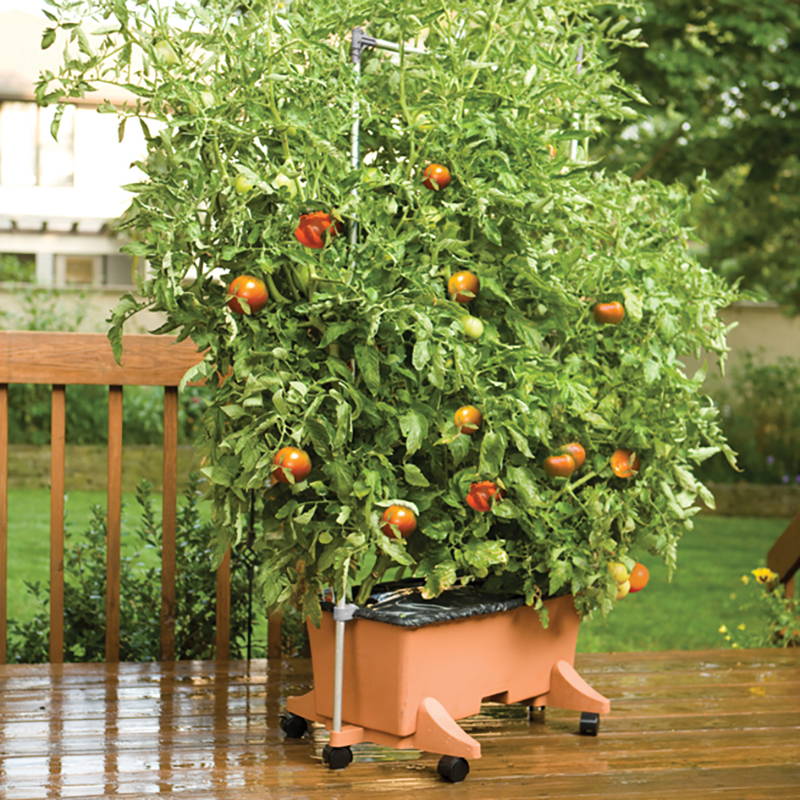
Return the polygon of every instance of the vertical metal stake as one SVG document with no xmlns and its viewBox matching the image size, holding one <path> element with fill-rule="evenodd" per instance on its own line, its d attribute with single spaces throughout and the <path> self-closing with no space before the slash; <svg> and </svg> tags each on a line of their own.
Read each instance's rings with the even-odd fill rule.
<svg viewBox="0 0 800 800">
<path fill-rule="evenodd" d="M 332 730 L 339 733 L 342 728 L 343 671 L 344 665 L 344 639 L 346 622 L 342 619 L 336 619 L 335 624 L 335 652 L 334 675 L 333 708 Z M 343 591 L 336 604 L 337 608 L 344 611 L 346 603 Z"/>
<path fill-rule="evenodd" d="M 578 75 L 580 75 L 582 71 L 582 66 L 584 53 L 584 49 L 583 45 L 579 45 L 576 57 L 577 66 L 576 70 Z M 570 145 L 570 160 L 574 162 L 577 158 L 578 144 L 577 140 L 571 140 Z M 575 120 L 576 124 L 580 124 L 580 120 Z"/>
</svg>

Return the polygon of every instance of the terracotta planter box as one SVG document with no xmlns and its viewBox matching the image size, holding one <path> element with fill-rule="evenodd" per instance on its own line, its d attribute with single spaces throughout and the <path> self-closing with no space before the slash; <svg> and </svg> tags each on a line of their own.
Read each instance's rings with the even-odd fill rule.
<svg viewBox="0 0 800 800">
<path fill-rule="evenodd" d="M 565 708 L 593 715 L 609 712 L 609 701 L 589 686 L 573 668 L 579 621 L 570 595 L 545 601 L 549 614 L 549 627 L 543 629 L 536 611 L 526 606 L 415 628 L 356 618 L 346 624 L 341 732 L 331 731 L 330 747 L 341 748 L 364 741 L 404 749 L 413 748 L 465 759 L 480 757 L 480 744 L 462 730 L 456 721 L 479 712 L 482 700 Z M 333 712 L 334 655 L 334 622 L 331 612 L 325 612 L 319 628 L 309 625 L 314 687 L 307 695 L 288 698 L 287 707 L 292 714 L 331 727 Z"/>
</svg>

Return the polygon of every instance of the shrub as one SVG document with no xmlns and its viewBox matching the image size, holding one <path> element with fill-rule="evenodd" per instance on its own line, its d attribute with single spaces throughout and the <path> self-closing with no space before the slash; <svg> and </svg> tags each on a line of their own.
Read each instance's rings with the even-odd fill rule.
<svg viewBox="0 0 800 800">
<path fill-rule="evenodd" d="M 193 474 L 180 502 L 177 518 L 176 637 L 176 658 L 181 659 L 209 659 L 213 654 L 215 623 L 215 561 L 213 528 L 199 510 L 199 478 Z M 159 658 L 159 636 L 161 527 L 154 510 L 150 484 L 143 482 L 138 486 L 136 500 L 141 513 L 141 520 L 136 530 L 124 532 L 136 544 L 123 554 L 121 567 L 120 658 L 124 661 L 151 661 Z M 66 661 L 103 661 L 105 645 L 105 615 L 106 523 L 104 509 L 95 505 L 88 530 L 75 535 L 67 528 L 64 561 L 64 657 Z M 27 586 L 31 603 L 40 609 L 27 622 L 9 621 L 9 661 L 31 663 L 48 661 L 48 589 L 40 582 L 30 582 Z M 233 658 L 244 657 L 247 634 L 247 573 L 240 559 L 232 559 L 231 620 L 231 653 Z M 263 655 L 263 646 L 254 652 Z"/>
<path fill-rule="evenodd" d="M 722 458 L 714 457 L 702 469 L 702 479 L 720 481 L 743 480 L 756 483 L 795 484 L 800 482 L 800 358 L 782 357 L 772 363 L 764 363 L 761 353 L 744 352 L 742 360 L 731 375 L 731 389 L 720 389 L 714 394 L 722 413 L 721 423 L 731 446 L 737 453 L 741 473 L 734 473 Z"/>
</svg>

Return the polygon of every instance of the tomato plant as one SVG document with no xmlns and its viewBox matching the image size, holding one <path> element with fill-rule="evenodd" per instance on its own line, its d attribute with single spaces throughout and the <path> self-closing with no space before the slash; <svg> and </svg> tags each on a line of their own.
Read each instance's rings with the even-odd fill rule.
<svg viewBox="0 0 800 800">
<path fill-rule="evenodd" d="M 402 505 L 395 504 L 388 507 L 384 512 L 381 519 L 384 524 L 381 527 L 381 531 L 387 536 L 394 538 L 398 538 L 398 533 L 401 538 L 407 538 L 417 529 L 417 518 L 413 511 L 409 508 Z"/>
<path fill-rule="evenodd" d="M 120 228 L 130 238 L 125 250 L 149 263 L 140 294 L 121 297 L 109 333 L 118 356 L 124 322 L 142 308 L 161 316 L 161 331 L 192 339 L 206 355 L 186 380 L 205 380 L 214 392 L 202 419 L 204 467 L 219 536 L 233 546 L 251 533 L 263 558 L 262 577 L 269 609 L 293 601 L 317 619 L 321 589 L 368 592 L 385 572 L 420 577 L 429 596 L 474 581 L 489 590 L 519 594 L 536 607 L 549 595 L 570 592 L 581 614 L 612 609 L 616 590 L 605 565 L 643 546 L 674 568 L 679 537 L 691 527 L 697 499 L 711 497 L 694 472 L 703 460 L 727 448 L 716 409 L 684 365 L 687 354 L 725 351 L 725 325 L 718 314 L 736 295 L 724 282 L 699 264 L 687 243 L 697 237 L 685 220 L 696 197 L 680 186 L 637 180 L 595 166 L 596 142 L 611 121 L 636 123 L 629 106 L 637 88 L 624 85 L 611 63 L 617 48 L 639 43 L 623 18 L 612 24 L 613 6 L 585 0 L 554 0 L 532 12 L 530 4 L 463 0 L 455 13 L 434 0 L 291 2 L 248 0 L 246 13 L 221 0 L 187 3 L 54 0 L 48 7 L 56 37 L 72 49 L 63 66 L 42 78 L 36 94 L 43 104 L 81 96 L 93 85 L 124 84 L 132 100 L 106 110 L 144 131 L 146 147 Z M 349 29 L 367 20 L 370 34 L 390 41 L 424 43 L 426 54 L 365 51 L 359 77 L 351 67 Z M 227 282 L 240 275 L 258 275 L 269 291 L 269 314 L 231 314 Z M 420 525 L 409 539 L 384 535 L 378 509 L 394 505 L 412 510 Z M 541 466 L 547 457 L 577 463 L 559 447 L 580 442 L 587 460 L 567 481 L 550 477 Z M 608 463 L 621 442 L 646 465 L 633 480 L 618 480 Z M 313 454 L 314 471 L 303 474 L 272 462 L 284 446 Z M 459 179 L 435 193 L 420 184 L 434 155 Z M 467 403 L 482 411 L 480 428 L 465 436 L 453 425 L 453 410 Z M 595 302 L 622 304 L 625 322 L 612 328 L 594 321 Z M 360 108 L 362 169 L 353 168 L 351 135 L 354 108 Z M 154 56 L 151 42 L 169 41 L 176 62 Z M 256 183 L 252 191 L 235 190 L 239 174 Z"/>
<path fill-rule="evenodd" d="M 266 305 L 269 299 L 269 295 L 265 283 L 258 278 L 248 275 L 240 275 L 233 279 L 227 289 L 227 294 L 231 296 L 227 303 L 228 307 L 236 313 L 240 314 L 249 313 L 254 314 Z M 240 303 L 239 299 L 247 300 L 247 309 Z"/>
</svg>

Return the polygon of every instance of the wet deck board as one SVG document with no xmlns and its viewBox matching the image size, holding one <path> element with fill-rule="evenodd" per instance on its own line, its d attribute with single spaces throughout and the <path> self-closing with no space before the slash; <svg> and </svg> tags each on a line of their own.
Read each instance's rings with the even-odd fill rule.
<svg viewBox="0 0 800 800">
<path fill-rule="evenodd" d="M 485 704 L 481 714 L 460 724 L 482 744 L 483 758 L 471 762 L 471 774 L 462 785 L 441 784 L 434 771 L 438 756 L 414 751 L 400 752 L 362 744 L 355 748 L 355 763 L 341 772 L 329 772 L 319 762 L 325 732 L 316 728 L 311 739 L 286 742 L 278 726 L 286 695 L 303 692 L 310 684 L 310 666 L 306 660 L 161 664 L 0 666 L 0 796 L 6 800 L 170 797 L 185 800 L 267 800 L 274 798 L 411 798 L 424 791 L 424 797 L 469 800 L 532 800 L 541 798 L 655 800 L 714 798 L 721 800 L 771 800 L 800 797 L 800 652 L 789 650 L 722 651 L 579 655 L 576 665 L 587 680 L 612 701 L 612 713 L 604 719 L 598 738 L 577 736 L 577 714 L 549 709 L 544 720 L 529 721 L 523 707 Z"/>
</svg>

